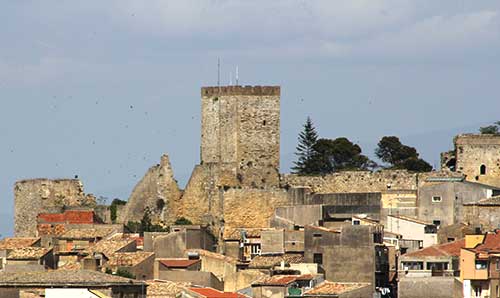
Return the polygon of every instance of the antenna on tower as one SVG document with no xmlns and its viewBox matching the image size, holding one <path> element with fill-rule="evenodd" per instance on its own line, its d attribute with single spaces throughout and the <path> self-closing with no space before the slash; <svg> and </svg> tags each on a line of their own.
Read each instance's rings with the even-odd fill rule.
<svg viewBox="0 0 500 298">
<path fill-rule="evenodd" d="M 236 78 L 235 76 L 236 82 L 237 87 L 239 84 L 238 68 L 238 67 L 237 65 L 236 68 Z"/>
<path fill-rule="evenodd" d="M 220 89 L 220 59 L 218 56 L 218 61 L 217 68 L 218 66 L 217 81 L 217 85 Z"/>
</svg>

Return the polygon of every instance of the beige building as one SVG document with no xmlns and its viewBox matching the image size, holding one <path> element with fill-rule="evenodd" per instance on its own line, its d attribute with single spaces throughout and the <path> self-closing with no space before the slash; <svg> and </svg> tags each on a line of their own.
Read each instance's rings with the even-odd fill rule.
<svg viewBox="0 0 500 298">
<path fill-rule="evenodd" d="M 404 216 L 387 215 L 387 225 L 385 229 L 390 232 L 395 233 L 402 235 L 402 240 L 415 240 L 421 242 L 420 248 L 427 247 L 432 245 L 437 244 L 437 229 L 435 225 L 417 219 Z"/>
</svg>

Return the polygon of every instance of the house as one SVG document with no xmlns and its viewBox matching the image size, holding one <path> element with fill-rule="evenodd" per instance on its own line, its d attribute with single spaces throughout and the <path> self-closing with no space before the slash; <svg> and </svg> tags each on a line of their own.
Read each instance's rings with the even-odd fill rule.
<svg viewBox="0 0 500 298">
<path fill-rule="evenodd" d="M 5 272 L 15 272 L 38 271 L 48 269 L 56 269 L 57 262 L 52 249 L 50 249 L 39 247 L 23 247 L 10 250 L 7 250 L 6 262 L 4 268 Z"/>
<path fill-rule="evenodd" d="M 114 239 L 110 240 L 101 240 L 94 244 L 90 246 L 79 254 L 84 258 L 79 262 L 83 262 L 83 268 L 90 270 L 100 270 L 103 265 L 109 260 L 109 257 L 118 252 L 133 252 L 137 251 L 137 242 L 133 239 Z"/>
<path fill-rule="evenodd" d="M 144 280 L 153 279 L 154 271 L 154 263 L 155 257 L 154 253 L 150 252 L 144 252 L 139 251 L 135 252 L 118 252 L 113 254 L 109 257 L 109 261 L 103 266 L 115 273 L 119 271 L 125 271 L 129 273 L 139 280 Z"/>
<path fill-rule="evenodd" d="M 307 226 L 305 229 L 305 263 L 318 263 L 320 273 L 324 272 L 326 280 L 333 280 L 339 282 L 362 282 L 370 283 L 374 291 L 375 287 L 384 288 L 390 287 L 389 283 L 389 252 L 387 247 L 383 245 L 382 226 L 358 225 L 347 225 L 338 230 L 329 229 L 324 227 Z"/>
<path fill-rule="evenodd" d="M 273 276 L 266 276 L 252 283 L 252 293 L 254 298 L 278 298 L 302 296 L 303 293 L 313 288 L 318 284 L 324 281 L 323 275 L 275 275 Z"/>
<path fill-rule="evenodd" d="M 387 215 L 387 225 L 383 228 L 390 232 L 395 233 L 402 235 L 402 240 L 409 240 L 418 242 L 418 248 L 428 247 L 432 245 L 437 244 L 437 229 L 436 225 L 414 218 L 398 215 Z M 404 247 L 402 244 L 403 241 L 401 241 L 400 246 Z"/>
<path fill-rule="evenodd" d="M 221 284 L 218 286 L 210 286 L 215 288 L 224 287 L 226 279 L 230 278 L 234 278 L 234 275 L 237 274 L 239 267 L 243 265 L 238 259 L 209 251 L 200 249 L 195 249 L 186 251 L 186 256 L 190 259 L 201 259 L 201 267 L 200 271 L 210 273 L 212 273 Z M 206 280 L 212 282 L 210 283 L 215 283 L 211 276 L 209 280 L 207 276 Z M 189 272 L 193 277 L 193 270 Z"/>
<path fill-rule="evenodd" d="M 82 270 L 73 271 L 59 270 L 48 271 L 13 273 L 0 273 L 0 297 L 5 298 L 18 298 L 21 292 L 41 289 L 43 296 L 46 289 L 79 289 L 96 290 L 110 297 L 114 298 L 129 297 L 146 298 L 147 292 L 147 285 L 143 282 L 94 271 Z"/>
<path fill-rule="evenodd" d="M 437 179 L 430 177 L 427 182 L 420 186 L 418 192 L 418 218 L 423 221 L 432 223 L 438 227 L 450 225 L 463 222 L 463 204 L 473 203 L 485 198 L 489 198 L 500 193 L 500 188 L 483 184 L 465 181 L 463 177 L 459 178 L 455 177 L 443 178 Z"/>
<path fill-rule="evenodd" d="M 484 198 L 475 202 L 463 203 L 463 220 L 470 225 L 476 227 L 480 228 L 485 231 L 492 230 L 500 228 L 500 212 L 498 211 L 500 207 L 500 196 L 493 196 L 488 198 Z"/>
<path fill-rule="evenodd" d="M 476 297 L 500 297 L 500 231 L 496 231 L 487 233 L 483 235 L 467 235 L 465 239 L 465 247 L 462 248 L 460 254 L 460 279 L 463 283 L 463 292 L 465 298 Z"/>
<path fill-rule="evenodd" d="M 191 287 L 191 283 L 185 283 L 175 282 L 163 280 L 148 280 L 147 283 L 148 286 L 147 291 L 147 298 L 179 298 L 181 295 L 183 290 L 185 290 L 189 287 Z"/>
<path fill-rule="evenodd" d="M 256 256 L 261 255 L 261 233 L 264 231 L 274 231 L 274 229 L 254 228 L 225 228 L 223 233 L 223 237 L 224 245 L 223 243 L 224 254 L 238 259 L 244 262 L 249 262 Z"/>
<path fill-rule="evenodd" d="M 335 282 L 325 281 L 311 289 L 304 292 L 302 296 L 304 297 L 325 298 L 370 298 L 374 297 L 372 289 L 370 283 L 343 283 Z"/>
<path fill-rule="evenodd" d="M 171 231 L 169 234 L 155 237 L 153 241 L 152 248 L 157 258 L 183 258 L 186 250 L 191 249 L 201 249 L 213 251 L 215 247 L 216 241 L 213 235 L 209 232 L 207 228 L 197 225 L 188 225 L 184 226 L 175 226 L 171 227 Z M 148 241 L 148 247 L 150 244 L 148 239 Z"/>
<path fill-rule="evenodd" d="M 23 237 L 19 237 L 11 238 L 13 237 L 8 237 L 0 240 L 0 271 L 4 269 L 6 265 L 7 261 L 7 256 L 9 252 L 14 249 L 29 247 L 40 247 L 41 242 L 41 238 Z"/>
</svg>

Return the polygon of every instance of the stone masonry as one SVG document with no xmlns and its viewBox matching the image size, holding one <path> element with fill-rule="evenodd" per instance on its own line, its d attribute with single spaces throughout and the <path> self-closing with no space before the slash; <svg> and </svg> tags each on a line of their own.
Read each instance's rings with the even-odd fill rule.
<svg viewBox="0 0 500 298">
<path fill-rule="evenodd" d="M 39 213 L 61 213 L 65 207 L 95 207 L 95 196 L 84 194 L 83 185 L 79 179 L 57 179 L 53 180 L 45 179 L 33 179 L 31 180 L 24 180 L 16 182 L 14 187 L 15 209 L 15 237 L 35 237 L 37 229 L 37 217 Z"/>
</svg>

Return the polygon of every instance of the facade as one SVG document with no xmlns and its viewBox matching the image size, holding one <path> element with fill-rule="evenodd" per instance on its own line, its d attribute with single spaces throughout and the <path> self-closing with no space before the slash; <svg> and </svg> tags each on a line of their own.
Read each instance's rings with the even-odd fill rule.
<svg viewBox="0 0 500 298">
<path fill-rule="evenodd" d="M 264 277 L 252 283 L 252 297 L 257 298 L 281 298 L 302 296 L 307 291 L 313 288 L 318 284 L 324 281 L 323 277 L 320 275 L 315 276 L 313 275 L 275 275 L 270 277 Z"/>
<path fill-rule="evenodd" d="M 420 187 L 418 193 L 418 219 L 435 224 L 437 226 L 446 226 L 463 222 L 463 204 L 473 203 L 485 198 L 489 198 L 500 192 L 498 188 L 468 181 L 456 181 L 459 179 L 448 179 L 450 181 L 433 183 L 428 183 Z"/>
<path fill-rule="evenodd" d="M 419 248 L 427 247 L 432 245 L 437 244 L 437 228 L 434 224 L 419 220 L 418 219 L 401 216 L 389 215 L 391 216 L 387 216 L 387 225 L 385 228 L 390 232 L 402 235 L 402 240 L 408 240 L 417 241 L 420 243 Z M 400 246 L 404 247 L 403 245 Z"/>
<path fill-rule="evenodd" d="M 155 254 L 151 252 L 142 252 L 139 251 L 135 252 L 118 252 L 113 254 L 109 257 L 109 261 L 105 265 L 105 267 L 111 269 L 115 273 L 120 270 L 130 272 L 137 280 L 146 280 L 153 279 L 155 258 Z"/>
<path fill-rule="evenodd" d="M 153 250 L 157 258 L 183 258 L 185 255 L 185 250 L 194 249 L 215 250 L 215 239 L 208 231 L 206 227 L 186 225 L 186 226 L 176 228 L 172 227 L 172 232 L 163 236 L 156 237 L 153 242 Z"/>
<path fill-rule="evenodd" d="M 475 202 L 467 203 L 463 205 L 463 213 L 464 221 L 472 226 L 480 228 L 485 231 L 488 231 L 500 228 L 500 214 L 499 210 L 500 206 L 500 196 L 493 196 L 495 197 L 485 198 Z"/>
</svg>

